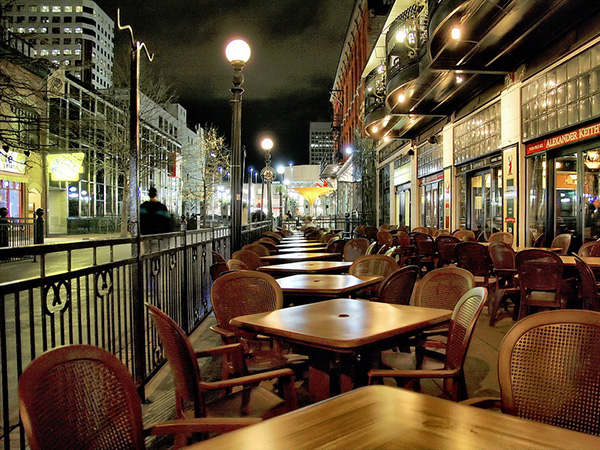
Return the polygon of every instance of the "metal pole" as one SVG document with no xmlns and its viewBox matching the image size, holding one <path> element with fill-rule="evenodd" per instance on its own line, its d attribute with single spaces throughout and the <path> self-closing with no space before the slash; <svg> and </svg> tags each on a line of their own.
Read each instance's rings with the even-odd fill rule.
<svg viewBox="0 0 600 450">
<path fill-rule="evenodd" d="M 231 170 L 231 249 L 233 253 L 242 247 L 242 197 L 243 175 L 241 168 L 242 153 L 241 146 L 241 119 L 242 95 L 245 89 L 241 88 L 244 78 L 242 73 L 243 63 L 235 62 L 231 62 L 234 69 L 233 86 L 231 89 L 232 123 L 232 135 L 231 139 L 232 145 Z"/>
<path fill-rule="evenodd" d="M 252 169 L 251 169 L 249 178 L 248 189 L 248 221 L 249 225 L 252 221 L 251 208 L 251 204 L 252 184 Z"/>
</svg>

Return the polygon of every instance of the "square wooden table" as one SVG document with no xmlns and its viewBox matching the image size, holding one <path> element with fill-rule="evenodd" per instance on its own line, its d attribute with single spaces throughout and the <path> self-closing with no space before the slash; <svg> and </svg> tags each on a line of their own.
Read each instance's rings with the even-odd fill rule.
<svg viewBox="0 0 600 450">
<path fill-rule="evenodd" d="M 237 327 L 308 347 L 309 365 L 309 393 L 312 401 L 318 401 L 351 389 L 355 385 L 361 385 L 366 383 L 368 371 L 373 363 L 379 360 L 379 352 L 383 349 L 390 347 L 398 337 L 413 335 L 427 329 L 449 321 L 452 311 L 447 310 L 390 304 L 350 299 L 333 299 L 322 302 L 286 308 L 270 312 L 243 316 L 232 319 L 230 323 Z M 359 362 L 356 357 L 359 352 L 361 357 Z"/>
<path fill-rule="evenodd" d="M 313 253 L 303 252 L 297 252 L 295 253 L 289 253 L 277 254 L 266 256 L 261 257 L 261 261 L 271 264 L 278 264 L 302 261 L 311 260 L 340 260 L 342 255 L 340 253 L 318 252 Z"/>
<path fill-rule="evenodd" d="M 581 257 L 581 259 L 589 265 L 593 269 L 600 269 L 600 257 Z M 574 256 L 566 255 L 560 255 L 561 259 L 565 266 L 574 267 L 576 266 L 576 264 Z"/>
<path fill-rule="evenodd" d="M 188 450 L 212 450 L 217 449 L 240 450 L 296 450 L 317 449 L 340 450 L 404 449 L 419 450 L 445 450 L 450 449 L 473 450 L 490 449 L 519 450 L 543 449 L 596 450 L 600 448 L 600 437 L 520 418 L 506 414 L 465 405 L 407 390 L 387 386 L 376 385 L 361 388 L 325 401 L 192 445 Z"/>
<path fill-rule="evenodd" d="M 262 266 L 257 269 L 260 271 L 265 272 L 275 276 L 287 276 L 297 274 L 320 274 L 324 273 L 335 274 L 339 274 L 347 271 L 352 264 L 352 262 L 339 261 L 302 261 L 298 262 L 272 265 Z"/>
<path fill-rule="evenodd" d="M 317 246 L 297 247 L 287 247 L 289 248 L 282 247 L 278 248 L 278 254 L 301 253 L 323 253 L 327 251 L 327 246 L 323 244 Z"/>
<path fill-rule="evenodd" d="M 384 277 L 365 275 L 357 276 L 345 274 L 298 274 L 276 279 L 285 296 L 286 295 L 292 295 L 296 297 L 317 297 L 321 299 L 325 296 L 330 298 L 348 296 L 353 293 L 382 281 Z"/>
<path fill-rule="evenodd" d="M 278 244 L 277 247 L 278 249 L 287 248 L 296 248 L 319 247 L 324 245 L 326 245 L 319 241 L 299 241 L 297 242 L 291 242 Z"/>
</svg>

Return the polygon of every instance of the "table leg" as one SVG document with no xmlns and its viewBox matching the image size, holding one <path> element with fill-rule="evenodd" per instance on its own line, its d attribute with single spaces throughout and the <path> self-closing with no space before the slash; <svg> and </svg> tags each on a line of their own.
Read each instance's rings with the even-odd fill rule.
<svg viewBox="0 0 600 450">
<path fill-rule="evenodd" d="M 309 394 L 311 402 L 315 402 L 323 400 L 339 394 L 339 373 L 336 367 L 335 354 L 331 352 L 319 349 L 309 348 Z"/>
</svg>

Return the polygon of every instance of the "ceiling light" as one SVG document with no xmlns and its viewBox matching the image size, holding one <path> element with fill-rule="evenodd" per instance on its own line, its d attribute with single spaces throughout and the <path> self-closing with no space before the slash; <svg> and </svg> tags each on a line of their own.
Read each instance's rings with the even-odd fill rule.
<svg viewBox="0 0 600 450">
<path fill-rule="evenodd" d="M 398 102 L 403 103 L 406 99 L 404 93 L 402 93 L 398 95 Z"/>
<path fill-rule="evenodd" d="M 383 140 L 385 141 L 383 142 L 388 142 L 392 139 L 387 135 L 385 136 L 384 136 Z"/>
<path fill-rule="evenodd" d="M 457 74 L 455 78 L 457 84 L 459 84 L 463 82 L 464 80 L 464 78 L 460 75 Z"/>
<path fill-rule="evenodd" d="M 457 40 L 459 40 L 461 36 L 461 31 L 460 27 L 456 26 L 451 29 L 451 35 L 452 39 Z"/>
<path fill-rule="evenodd" d="M 396 34 L 396 40 L 399 42 L 403 42 L 406 38 L 407 34 L 405 30 L 404 29 L 400 29 Z"/>
<path fill-rule="evenodd" d="M 377 126 L 373 126 L 372 128 L 372 132 L 375 133 L 376 133 L 380 130 L 379 129 Z"/>
</svg>

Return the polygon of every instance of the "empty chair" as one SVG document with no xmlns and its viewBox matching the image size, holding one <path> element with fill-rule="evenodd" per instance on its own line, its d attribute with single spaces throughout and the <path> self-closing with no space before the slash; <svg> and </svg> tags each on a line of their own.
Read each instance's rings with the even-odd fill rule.
<svg viewBox="0 0 600 450">
<path fill-rule="evenodd" d="M 470 241 L 475 242 L 476 238 L 475 234 L 472 230 L 460 229 L 453 232 L 452 235 L 458 238 L 462 241 Z"/>
<path fill-rule="evenodd" d="M 323 235 L 324 234 L 322 231 L 316 230 L 314 230 L 305 235 L 305 236 L 307 240 L 315 241 L 319 241 Z"/>
<path fill-rule="evenodd" d="M 435 242 L 432 236 L 428 234 L 419 232 L 415 232 L 413 235 L 413 239 L 416 247 L 416 252 L 417 264 L 421 272 L 423 267 L 426 267 L 428 272 L 434 269 L 435 253 Z"/>
<path fill-rule="evenodd" d="M 366 251 L 369 246 L 369 241 L 364 238 L 357 238 L 349 240 L 345 245 L 343 252 L 344 257 L 344 261 L 348 261 L 350 262 L 354 261 L 361 256 L 365 255 Z"/>
<path fill-rule="evenodd" d="M 367 248 L 365 252 L 365 255 L 371 255 L 376 254 L 379 247 L 376 241 L 373 241 Z"/>
<path fill-rule="evenodd" d="M 296 392 L 293 383 L 293 370 L 283 369 L 247 376 L 242 347 L 239 343 L 195 352 L 191 343 L 184 331 L 169 317 L 153 305 L 147 304 L 148 310 L 158 334 L 174 380 L 177 419 L 187 419 L 186 402 L 193 404 L 193 417 L 222 416 L 246 416 L 268 418 L 297 408 Z M 198 361 L 198 357 L 209 357 L 207 356 L 220 355 L 229 357 L 235 372 L 236 378 L 228 377 L 220 381 L 210 382 L 202 380 Z M 277 380 L 282 384 L 285 400 L 259 386 L 260 381 Z M 205 399 L 206 392 L 217 390 L 231 389 L 235 387 L 245 388 L 209 402 Z"/>
<path fill-rule="evenodd" d="M 452 264 L 456 263 L 456 259 L 455 246 L 461 241 L 457 237 L 449 235 L 439 235 L 435 240 L 435 244 L 437 249 L 438 257 L 438 268 L 442 267 L 445 265 Z"/>
<path fill-rule="evenodd" d="M 383 378 L 394 378 L 398 380 L 417 380 L 423 378 L 443 378 L 443 396 L 454 401 L 462 399 L 467 397 L 466 386 L 464 379 L 464 363 L 475 325 L 486 301 L 487 290 L 481 287 L 477 287 L 470 290 L 461 297 L 455 307 L 450 321 L 446 355 L 442 368 L 437 370 L 427 369 L 422 370 L 418 368 L 413 370 L 396 367 L 397 360 L 403 355 L 397 352 L 382 352 L 382 364 L 392 369 L 377 369 L 369 371 L 370 384 Z"/>
<path fill-rule="evenodd" d="M 600 242 L 594 241 L 583 244 L 577 252 L 578 256 L 583 257 L 596 257 L 600 256 Z"/>
<path fill-rule="evenodd" d="M 367 226 L 365 230 L 366 238 L 370 241 L 375 241 L 377 240 L 377 236 L 378 230 L 376 227 L 372 226 Z"/>
<path fill-rule="evenodd" d="M 263 237 L 267 237 L 276 241 L 275 244 L 279 244 L 283 236 L 283 235 L 272 231 L 268 231 L 263 233 L 262 232 L 261 238 Z"/>
<path fill-rule="evenodd" d="M 272 241 L 265 238 L 262 238 L 255 242 L 255 243 L 263 246 L 267 248 L 267 249 L 271 255 L 279 253 L 279 251 L 276 245 Z"/>
<path fill-rule="evenodd" d="M 490 235 L 489 240 L 490 243 L 497 242 L 502 242 L 504 243 L 512 246 L 513 242 L 513 236 L 511 233 L 507 232 L 497 232 Z"/>
<path fill-rule="evenodd" d="M 533 244 L 532 246 L 536 248 L 544 247 L 546 242 L 544 233 L 541 233 L 534 239 Z"/>
<path fill-rule="evenodd" d="M 349 274 L 357 276 L 366 275 L 374 275 L 386 277 L 399 268 L 394 258 L 384 255 L 366 255 L 356 259 L 350 267 L 348 271 Z M 370 298 L 376 296 L 379 288 L 379 283 L 377 284 L 356 292 L 356 296 L 360 298 Z"/>
<path fill-rule="evenodd" d="M 429 228 L 425 227 L 416 227 L 412 229 L 412 232 L 419 233 L 431 234 L 430 233 Z"/>
<path fill-rule="evenodd" d="M 263 263 L 260 256 L 253 252 L 248 250 L 240 250 L 232 254 L 232 259 L 237 259 L 243 262 L 247 266 L 249 270 L 255 270 L 259 267 L 267 263 Z"/>
<path fill-rule="evenodd" d="M 599 289 L 594 272 L 588 264 L 579 257 L 575 256 L 576 265 L 579 278 L 579 296 L 581 300 L 582 308 L 587 310 L 600 311 L 600 302 Z"/>
<path fill-rule="evenodd" d="M 505 310 L 509 311 L 506 302 L 506 298 L 512 298 L 515 306 L 513 314 L 513 319 L 517 319 L 520 291 L 515 278 L 517 273 L 515 262 L 515 252 L 511 245 L 503 242 L 491 242 L 489 248 L 490 257 L 492 261 L 495 274 L 498 280 L 497 287 L 498 288 L 491 300 L 492 305 L 492 309 L 490 313 L 490 326 L 493 326 L 500 306 L 504 305 Z"/>
<path fill-rule="evenodd" d="M 373 297 L 369 300 L 380 302 L 394 304 L 408 305 L 410 301 L 419 270 L 417 266 L 411 265 L 397 270 L 388 275 L 380 284 L 376 297 Z"/>
<path fill-rule="evenodd" d="M 356 233 L 358 237 L 366 238 L 366 226 L 364 225 L 358 225 L 355 230 Z"/>
<path fill-rule="evenodd" d="M 227 264 L 228 263 L 215 263 L 210 266 L 209 270 L 211 278 L 213 281 L 219 276 L 223 273 L 229 271 L 230 269 Z"/>
<path fill-rule="evenodd" d="M 378 249 L 376 254 L 387 254 L 388 250 L 391 248 L 393 248 L 386 244 L 382 244 Z"/>
<path fill-rule="evenodd" d="M 89 345 L 71 345 L 53 349 L 37 357 L 25 370 L 19 378 L 18 394 L 21 419 L 31 450 L 64 449 L 94 449 L 145 450 L 141 403 L 134 381 L 128 370 L 118 358 L 101 348 Z M 200 418 L 184 422 L 176 421 L 160 423 L 145 431 L 147 435 L 176 434 L 176 444 L 181 445 L 185 442 L 185 436 L 194 433 L 223 432 L 232 430 L 248 424 L 256 423 L 257 419 L 247 418 L 208 420 Z"/>
<path fill-rule="evenodd" d="M 600 312 L 573 310 L 558 310 L 535 314 L 522 319 L 509 330 L 500 346 L 498 360 L 498 377 L 501 397 L 495 401 L 504 413 L 589 434 L 600 435 L 600 404 L 597 393 L 600 389 Z M 490 398 L 482 402 L 472 398 L 470 404 L 490 404 Z"/>
<path fill-rule="evenodd" d="M 492 270 L 493 266 L 488 247 L 480 243 L 474 242 L 461 242 L 456 245 L 455 250 L 458 266 L 467 270 L 473 274 L 475 278 L 475 282 L 476 286 L 482 286 L 490 289 L 495 289 L 497 281 L 496 277 L 492 275 Z"/>
<path fill-rule="evenodd" d="M 337 236 L 337 234 L 329 232 L 330 233 L 326 233 L 321 236 L 320 241 L 321 242 L 325 244 L 326 244 L 330 241 L 329 240 Z"/>
<path fill-rule="evenodd" d="M 442 235 L 450 235 L 452 234 L 448 231 L 450 230 L 442 229 L 438 229 L 433 232 L 432 236 L 435 238 Z"/>
<path fill-rule="evenodd" d="M 394 242 L 393 237 L 393 236 L 389 231 L 385 230 L 381 231 L 380 229 L 377 234 L 377 240 L 378 244 L 392 246 Z"/>
<path fill-rule="evenodd" d="M 246 250 L 251 251 L 255 253 L 260 257 L 265 256 L 269 256 L 270 254 L 269 250 L 264 246 L 259 243 L 251 243 L 253 244 L 248 244 L 243 246 L 240 250 Z"/>
<path fill-rule="evenodd" d="M 233 271 L 236 270 L 250 270 L 248 266 L 242 261 L 238 259 L 229 259 L 226 264 L 228 269 Z"/>
<path fill-rule="evenodd" d="M 271 243 L 276 246 L 281 242 L 276 238 L 272 236 L 262 234 L 259 240 L 263 241 L 267 241 Z"/>
<path fill-rule="evenodd" d="M 515 257 L 515 263 L 519 279 L 519 285 L 521 294 L 519 318 L 524 317 L 529 311 L 529 307 L 566 308 L 567 302 L 566 293 L 568 289 L 568 280 L 563 279 L 564 266 L 560 256 L 553 252 L 541 249 L 527 249 L 517 253 Z"/>
<path fill-rule="evenodd" d="M 394 234 L 394 244 L 397 248 L 401 256 L 400 260 L 399 265 L 403 265 L 408 262 L 416 261 L 416 248 L 408 233 L 404 231 L 400 230 Z"/>
<path fill-rule="evenodd" d="M 563 233 L 565 234 L 560 234 L 556 236 L 553 240 L 551 244 L 551 248 L 561 248 L 560 255 L 567 255 L 571 241 L 572 236 L 567 233 Z"/>
<path fill-rule="evenodd" d="M 345 245 L 346 245 L 347 241 L 340 239 L 336 239 L 338 240 L 332 240 L 327 246 L 327 247 L 326 251 L 330 253 L 339 253 L 343 255 Z"/>
<path fill-rule="evenodd" d="M 225 263 L 227 260 L 220 254 L 217 252 L 213 251 L 211 252 L 213 259 L 213 264 L 218 262 Z"/>
</svg>

